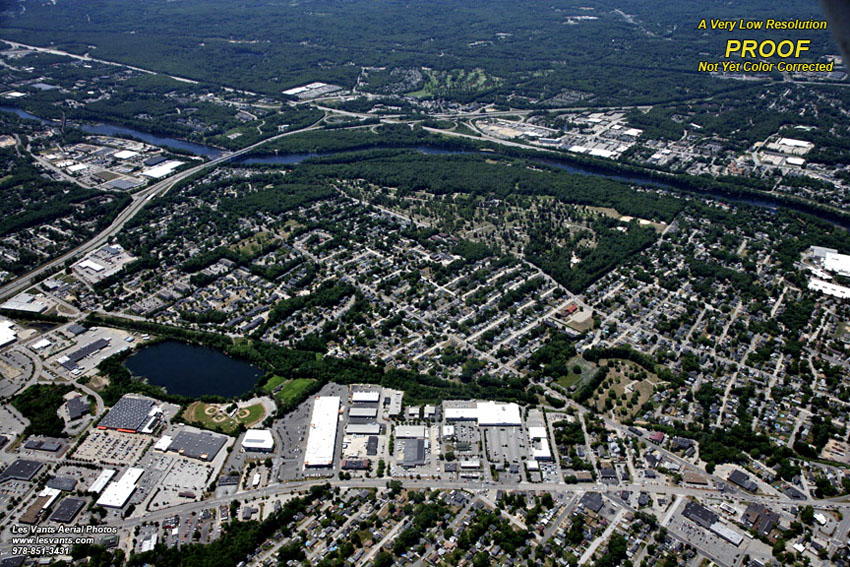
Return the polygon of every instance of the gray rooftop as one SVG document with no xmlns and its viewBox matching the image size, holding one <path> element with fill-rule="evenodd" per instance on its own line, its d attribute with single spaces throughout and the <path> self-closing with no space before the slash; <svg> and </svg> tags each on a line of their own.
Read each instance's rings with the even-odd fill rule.
<svg viewBox="0 0 850 567">
<path fill-rule="evenodd" d="M 212 461 L 227 441 L 226 437 L 207 432 L 199 432 L 197 433 L 183 430 L 178 433 L 172 441 L 167 450 L 176 452 L 184 456 L 205 461 Z"/>
<path fill-rule="evenodd" d="M 114 429 L 124 429 L 132 431 L 136 431 L 142 428 L 148 420 L 148 416 L 154 405 L 154 401 L 149 399 L 125 396 L 120 399 L 100 422 L 99 427 Z"/>
<path fill-rule="evenodd" d="M 59 505 L 50 517 L 51 521 L 62 523 L 71 523 L 75 517 L 86 503 L 86 499 L 76 498 L 65 498 Z"/>
</svg>

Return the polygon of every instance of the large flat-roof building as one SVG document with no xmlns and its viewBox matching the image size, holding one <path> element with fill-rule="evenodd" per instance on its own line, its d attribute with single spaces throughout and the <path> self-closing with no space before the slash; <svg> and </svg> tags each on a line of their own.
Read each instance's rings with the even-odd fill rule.
<svg viewBox="0 0 850 567">
<path fill-rule="evenodd" d="M 44 464 L 38 461 L 23 459 L 18 459 L 7 467 L 0 476 L 0 483 L 9 480 L 22 480 L 27 481 L 31 480 Z"/>
<path fill-rule="evenodd" d="M 274 439 L 270 430 L 266 429 L 250 429 L 245 432 L 241 444 L 246 451 L 263 452 L 270 452 L 274 450 Z"/>
<path fill-rule="evenodd" d="M 161 412 L 153 399 L 130 395 L 125 395 L 114 405 L 98 425 L 98 429 L 112 429 L 125 432 L 134 433 L 140 432 L 147 433 L 151 432 Z"/>
<path fill-rule="evenodd" d="M 444 402 L 444 414 L 446 421 L 476 421 L 479 427 L 496 426 L 518 426 L 522 424 L 520 407 L 515 403 L 505 403 L 488 401 L 474 403 L 464 402 Z"/>
<path fill-rule="evenodd" d="M 75 371 L 78 367 L 78 363 L 82 360 L 109 346 L 109 340 L 104 338 L 100 338 L 68 354 L 57 359 L 57 362 L 69 371 Z"/>
<path fill-rule="evenodd" d="M 352 393 L 351 398 L 352 403 L 372 403 L 377 404 L 380 399 L 380 392 L 376 390 L 372 390 L 368 391 L 356 391 Z"/>
<path fill-rule="evenodd" d="M 823 266 L 825 270 L 838 274 L 845 277 L 850 277 L 850 255 L 839 254 L 832 252 L 827 252 L 823 262 Z"/>
<path fill-rule="evenodd" d="M 82 508 L 86 503 L 86 499 L 76 498 L 64 498 L 50 517 L 50 521 L 61 523 L 71 523 Z"/>
<path fill-rule="evenodd" d="M 394 432 L 395 438 L 400 439 L 404 439 L 425 438 L 427 435 L 427 427 L 423 425 L 400 425 L 395 427 Z"/>
<path fill-rule="evenodd" d="M 121 478 L 111 483 L 102 494 L 97 502 L 98 505 L 111 508 L 122 508 L 126 503 L 135 491 L 138 481 L 144 473 L 144 469 L 140 468 L 129 468 Z"/>
<path fill-rule="evenodd" d="M 304 467 L 325 467 L 332 466 L 334 460 L 337 429 L 339 420 L 340 398 L 332 396 L 322 396 L 315 398 L 309 429 L 304 463 Z"/>
<path fill-rule="evenodd" d="M 408 439 L 404 444 L 402 464 L 403 467 L 407 468 L 424 465 L 426 461 L 425 443 L 424 439 Z"/>
<path fill-rule="evenodd" d="M 225 436 L 207 432 L 182 430 L 170 441 L 167 451 L 174 452 L 186 457 L 208 462 L 213 460 L 225 444 L 227 440 Z"/>
<path fill-rule="evenodd" d="M 377 416 L 378 407 L 352 407 L 349 411 L 349 417 L 353 419 L 375 419 Z"/>
</svg>

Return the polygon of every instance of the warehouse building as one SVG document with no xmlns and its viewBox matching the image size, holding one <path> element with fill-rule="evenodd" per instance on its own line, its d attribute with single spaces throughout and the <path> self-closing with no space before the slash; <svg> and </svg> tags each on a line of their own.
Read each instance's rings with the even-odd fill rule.
<svg viewBox="0 0 850 567">
<path fill-rule="evenodd" d="M 315 398 L 308 434 L 304 464 L 305 468 L 310 467 L 328 467 L 333 465 L 340 408 L 340 398 L 333 396 L 321 396 Z"/>
<path fill-rule="evenodd" d="M 375 419 L 377 416 L 378 407 L 352 407 L 349 411 L 349 417 L 353 419 Z"/>
<path fill-rule="evenodd" d="M 380 401 L 380 391 L 356 391 L 352 393 L 351 399 L 352 403 L 356 404 L 360 403 L 369 404 L 373 403 L 376 404 Z"/>
<path fill-rule="evenodd" d="M 14 323 L 8 320 L 0 320 L 0 348 L 4 347 L 12 343 L 17 339 L 17 335 L 14 329 Z"/>
<path fill-rule="evenodd" d="M 153 399 L 130 395 L 125 395 L 114 405 L 98 425 L 98 429 L 112 429 L 124 432 L 135 433 L 150 433 L 158 420 L 161 411 Z"/>
<path fill-rule="evenodd" d="M 427 427 L 423 425 L 399 425 L 394 428 L 395 439 L 406 439 L 425 438 L 427 435 Z"/>
<path fill-rule="evenodd" d="M 417 466 L 424 465 L 426 461 L 425 443 L 424 439 L 408 439 L 404 444 L 404 449 L 402 463 L 403 468 L 409 468 Z"/>
<path fill-rule="evenodd" d="M 56 361 L 68 371 L 73 371 L 78 369 L 78 363 L 82 360 L 92 355 L 109 346 L 110 343 L 108 339 L 100 338 L 74 351 L 67 355 L 61 357 Z"/>
<path fill-rule="evenodd" d="M 379 435 L 381 432 L 381 425 L 377 423 L 364 423 L 362 424 L 348 424 L 345 429 L 345 433 L 348 435 Z"/>
</svg>

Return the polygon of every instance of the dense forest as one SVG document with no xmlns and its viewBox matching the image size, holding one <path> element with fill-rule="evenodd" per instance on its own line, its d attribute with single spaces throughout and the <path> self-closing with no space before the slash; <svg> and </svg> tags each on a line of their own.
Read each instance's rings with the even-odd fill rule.
<svg viewBox="0 0 850 567">
<path fill-rule="evenodd" d="M 560 105 L 587 102 L 636 104 L 705 96 L 737 86 L 695 71 L 702 52 L 721 55 L 726 36 L 708 31 L 696 32 L 699 2 L 669 3 L 660 0 L 615 2 L 600 0 L 583 4 L 561 0 L 545 5 L 500 0 L 486 3 L 450 0 L 415 3 L 366 0 L 343 2 L 321 0 L 293 3 L 257 2 L 247 6 L 221 0 L 157 1 L 140 4 L 113 3 L 103 0 L 61 1 L 49 3 L 27 2 L 6 12 L 0 30 L 3 37 L 98 56 L 215 84 L 273 94 L 313 80 L 354 87 L 363 67 L 388 69 L 369 76 L 377 92 L 412 92 L 418 96 L 436 96 L 463 102 L 481 100 L 510 102 L 515 105 Z M 723 15 L 729 18 L 819 17 L 816 7 L 784 0 L 730 5 Z M 813 57 L 833 51 L 828 32 L 810 33 Z M 761 32 L 764 37 L 781 33 Z"/>
</svg>

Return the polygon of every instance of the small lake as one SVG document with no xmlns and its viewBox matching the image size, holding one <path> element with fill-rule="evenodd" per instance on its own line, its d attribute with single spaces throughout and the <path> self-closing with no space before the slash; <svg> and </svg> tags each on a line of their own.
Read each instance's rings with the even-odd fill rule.
<svg viewBox="0 0 850 567">
<path fill-rule="evenodd" d="M 235 397 L 250 391 L 264 374 L 261 369 L 243 361 L 231 358 L 220 352 L 211 348 L 195 346 L 176 341 L 167 341 L 144 347 L 125 360 L 125 365 L 134 375 L 144 377 L 149 384 L 163 387 L 170 394 L 192 397 L 215 395 L 226 397 Z"/>
</svg>

